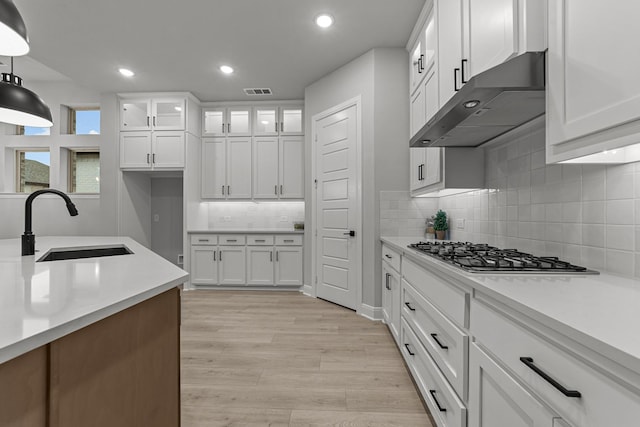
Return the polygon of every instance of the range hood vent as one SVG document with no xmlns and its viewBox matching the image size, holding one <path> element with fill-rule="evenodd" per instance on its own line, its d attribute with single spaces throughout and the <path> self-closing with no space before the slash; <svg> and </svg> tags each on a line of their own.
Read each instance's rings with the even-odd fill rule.
<svg viewBox="0 0 640 427">
<path fill-rule="evenodd" d="M 410 147 L 477 147 L 544 114 L 545 110 L 545 75 L 544 52 L 528 52 L 472 77 L 410 140 Z"/>
</svg>

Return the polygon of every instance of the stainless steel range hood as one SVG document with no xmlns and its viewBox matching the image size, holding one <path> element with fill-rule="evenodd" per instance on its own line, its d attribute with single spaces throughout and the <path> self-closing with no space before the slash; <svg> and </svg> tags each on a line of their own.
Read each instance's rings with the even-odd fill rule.
<svg viewBox="0 0 640 427">
<path fill-rule="evenodd" d="M 434 116 L 431 120 L 410 139 L 410 147 L 477 147 L 545 113 L 545 77 L 544 52 L 530 52 L 518 56 L 506 62 L 472 77 Z"/>
</svg>

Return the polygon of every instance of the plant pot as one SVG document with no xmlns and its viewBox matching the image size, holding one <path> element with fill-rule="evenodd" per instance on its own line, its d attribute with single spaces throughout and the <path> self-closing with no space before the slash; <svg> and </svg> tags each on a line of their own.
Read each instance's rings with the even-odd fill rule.
<svg viewBox="0 0 640 427">
<path fill-rule="evenodd" d="M 435 231 L 436 235 L 436 239 L 440 240 L 444 240 L 445 239 L 445 235 L 446 231 L 444 230 L 437 230 Z"/>
</svg>

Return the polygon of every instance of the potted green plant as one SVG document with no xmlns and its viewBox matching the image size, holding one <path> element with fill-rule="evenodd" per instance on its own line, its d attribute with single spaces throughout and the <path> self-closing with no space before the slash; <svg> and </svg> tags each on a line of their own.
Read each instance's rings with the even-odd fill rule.
<svg viewBox="0 0 640 427">
<path fill-rule="evenodd" d="M 436 233 L 436 238 L 442 240 L 445 238 L 445 233 L 448 229 L 448 225 L 446 212 L 439 210 L 435 216 L 433 227 Z"/>
</svg>

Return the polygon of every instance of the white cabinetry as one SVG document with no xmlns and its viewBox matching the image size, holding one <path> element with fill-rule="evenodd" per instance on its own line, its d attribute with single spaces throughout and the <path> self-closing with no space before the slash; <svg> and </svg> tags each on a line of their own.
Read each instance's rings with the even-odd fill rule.
<svg viewBox="0 0 640 427">
<path fill-rule="evenodd" d="M 275 275 L 276 285 L 293 285 L 297 286 L 302 285 L 302 247 L 276 246 L 275 250 L 276 252 Z"/>
<path fill-rule="evenodd" d="M 151 99 L 147 98 L 128 98 L 120 100 L 120 131 L 163 130 L 185 130 L 185 124 L 186 100 L 181 98 L 155 98 Z"/>
<path fill-rule="evenodd" d="M 251 154 L 252 150 L 251 137 L 233 137 L 231 138 L 204 138 L 202 142 L 202 175 L 201 192 L 202 198 L 251 199 L 251 185 L 252 167 Z"/>
<path fill-rule="evenodd" d="M 383 317 L 393 336 L 397 343 L 399 343 L 400 333 L 400 254 L 399 254 L 384 244 L 382 250 L 383 255 L 382 270 L 382 307 Z"/>
<path fill-rule="evenodd" d="M 549 3 L 549 48 L 547 57 L 548 75 L 546 96 L 547 100 L 546 113 L 547 163 L 576 159 L 583 163 L 598 162 L 610 163 L 640 161 L 640 150 L 637 145 L 640 141 L 640 81 L 634 71 L 640 67 L 640 57 L 637 53 L 640 28 L 637 24 L 637 18 L 640 14 L 640 2 L 629 1 L 616 3 L 616 8 L 604 3 L 575 0 L 560 0 Z"/>
<path fill-rule="evenodd" d="M 210 246 L 192 245 L 190 253 L 191 261 L 190 279 L 192 284 L 197 285 L 216 285 L 218 282 L 218 251 L 217 246 Z"/>
<path fill-rule="evenodd" d="M 263 199 L 303 199 L 304 181 L 304 160 L 303 156 L 304 142 L 302 137 L 255 137 L 253 143 L 253 157 L 254 161 L 253 168 L 254 174 L 253 197 Z"/>
<path fill-rule="evenodd" d="M 303 135 L 303 107 L 299 105 L 266 106 L 260 105 L 253 108 L 254 113 L 253 122 L 253 134 L 257 136 L 292 135 Z"/>
<path fill-rule="evenodd" d="M 243 246 L 219 246 L 219 285 L 230 285 L 234 286 L 246 284 L 246 269 L 245 265 L 246 253 L 246 248 Z"/>
<path fill-rule="evenodd" d="M 430 147 L 426 148 L 410 148 L 411 165 L 410 190 L 413 192 L 420 192 L 425 188 L 431 188 L 441 182 L 442 178 L 441 170 L 442 162 L 442 149 L 438 147 Z"/>
<path fill-rule="evenodd" d="M 213 108 L 207 107 L 203 108 L 202 125 L 203 125 L 202 136 L 251 136 L 251 107 L 243 106 L 227 107 Z"/>
</svg>

